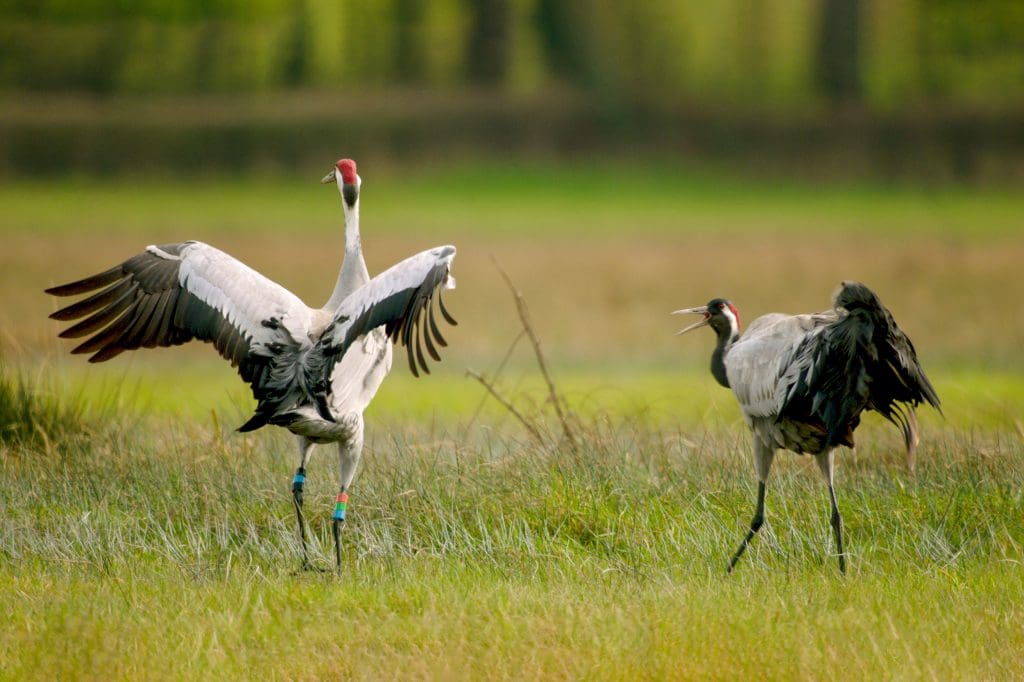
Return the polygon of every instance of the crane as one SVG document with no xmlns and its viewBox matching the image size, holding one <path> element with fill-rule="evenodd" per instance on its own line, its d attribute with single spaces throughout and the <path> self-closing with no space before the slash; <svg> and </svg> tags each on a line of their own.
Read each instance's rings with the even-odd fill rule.
<svg viewBox="0 0 1024 682">
<path fill-rule="evenodd" d="M 718 384 L 732 389 L 753 436 L 753 458 L 759 484 L 756 509 L 747 534 L 727 565 L 730 573 L 763 523 L 766 481 L 777 448 L 814 456 L 827 484 L 831 508 L 831 519 L 841 573 L 846 571 L 841 519 L 833 483 L 833 453 L 836 446 L 854 447 L 853 433 L 864 410 L 876 411 L 901 429 L 909 456 L 918 443 L 915 407 L 926 402 L 941 412 L 940 400 L 917 359 L 914 346 L 876 294 L 862 283 L 844 280 L 834 294 L 832 309 L 820 313 L 793 315 L 773 313 L 756 318 L 741 336 L 739 311 L 728 299 L 714 298 L 706 305 L 676 311 L 672 314 L 700 314 L 703 319 L 676 332 L 682 334 L 709 325 L 718 337 L 711 359 L 711 371 Z"/>
<path fill-rule="evenodd" d="M 392 366 L 392 340 L 405 345 L 412 374 L 430 371 L 423 350 L 435 361 L 441 360 L 436 346 L 447 346 L 435 319 L 435 308 L 449 324 L 457 324 L 441 301 L 441 291 L 456 286 L 450 270 L 457 250 L 449 245 L 432 248 L 405 259 L 371 279 L 362 256 L 358 223 L 361 180 L 353 160 L 341 159 L 321 182 L 336 184 L 341 195 L 345 225 L 345 255 L 333 292 L 323 308 L 309 308 L 296 295 L 224 252 L 196 240 L 150 247 L 102 273 L 45 290 L 55 296 L 87 296 L 49 315 L 59 321 L 81 320 L 59 333 L 60 338 L 88 337 L 70 352 L 90 355 L 89 363 L 105 362 L 130 349 L 176 346 L 195 339 L 211 343 L 251 387 L 257 406 L 253 415 L 237 430 L 248 433 L 269 424 L 286 428 L 296 436 L 300 462 L 292 482 L 292 495 L 302 547 L 304 568 L 310 568 L 302 509 L 305 468 L 313 444 L 337 443 L 341 487 L 335 499 L 332 528 L 337 566 L 341 567 L 340 532 L 346 517 L 349 490 L 363 449 L 363 412 Z"/>
</svg>

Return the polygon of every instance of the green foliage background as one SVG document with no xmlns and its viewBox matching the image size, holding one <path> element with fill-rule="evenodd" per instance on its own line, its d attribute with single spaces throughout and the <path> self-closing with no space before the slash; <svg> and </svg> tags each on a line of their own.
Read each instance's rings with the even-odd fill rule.
<svg viewBox="0 0 1024 682">
<path fill-rule="evenodd" d="M 165 0 L 134 3 L 7 0 L 0 8 L 0 87 L 41 91 L 78 90 L 104 93 L 163 93 L 269 91 L 283 87 L 362 88 L 394 84 L 456 88 L 466 85 L 473 12 L 499 9 L 508 28 L 508 69 L 498 86 L 519 91 L 533 90 L 564 79 L 614 102 L 680 105 L 694 101 L 732 105 L 758 103 L 772 107 L 806 107 L 817 100 L 812 76 L 821 4 L 812 0 L 725 0 L 713 3 L 658 0 L 633 4 L 603 0 L 511 0 L 481 4 L 459 0 L 255 0 L 251 2 L 172 2 Z M 994 106 L 1020 105 L 1024 96 L 1024 8 L 1014 0 L 955 1 L 865 0 L 859 4 L 863 24 L 862 68 L 865 103 L 879 109 L 902 108 L 923 102 Z M 546 28 L 544 8 L 552 4 L 571 31 L 556 35 Z M 570 54 L 568 61 L 552 54 Z"/>
</svg>

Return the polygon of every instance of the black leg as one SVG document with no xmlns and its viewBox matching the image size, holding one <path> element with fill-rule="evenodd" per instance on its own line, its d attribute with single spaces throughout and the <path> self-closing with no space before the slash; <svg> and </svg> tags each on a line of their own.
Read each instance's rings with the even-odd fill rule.
<svg viewBox="0 0 1024 682">
<path fill-rule="evenodd" d="M 759 481 L 758 488 L 758 497 L 756 510 L 753 518 L 751 522 L 750 529 L 742 542 L 731 559 L 728 567 L 727 572 L 731 573 L 735 565 L 746 549 L 748 544 L 763 524 L 764 516 L 764 504 L 766 485 L 764 481 Z"/>
<path fill-rule="evenodd" d="M 846 570 L 846 565 L 842 534 L 842 519 L 837 504 L 834 488 L 829 485 L 829 491 L 831 506 L 831 523 L 834 533 L 838 554 L 839 566 L 841 573 L 845 574 Z"/>
<path fill-rule="evenodd" d="M 333 523 L 332 527 L 335 547 L 336 565 L 340 572 L 341 567 L 341 544 L 340 539 L 341 533 L 341 529 L 345 521 L 347 507 L 348 495 L 343 489 L 336 497 L 336 503 L 333 518 Z"/>
<path fill-rule="evenodd" d="M 303 490 L 305 478 L 305 471 L 303 467 L 299 467 L 296 471 L 292 486 L 293 502 L 297 517 L 298 526 L 303 555 L 302 568 L 307 570 L 310 566 L 308 557 L 305 527 L 302 511 L 303 497 Z"/>
</svg>

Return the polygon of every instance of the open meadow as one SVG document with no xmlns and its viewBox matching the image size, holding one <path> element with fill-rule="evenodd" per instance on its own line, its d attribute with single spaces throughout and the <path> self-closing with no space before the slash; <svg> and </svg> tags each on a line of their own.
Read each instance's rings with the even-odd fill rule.
<svg viewBox="0 0 1024 682">
<path fill-rule="evenodd" d="M 367 445 L 352 493 L 342 574 L 302 572 L 289 490 L 297 459 L 290 435 L 272 428 L 237 435 L 253 404 L 247 388 L 211 348 L 200 345 L 130 354 L 93 366 L 59 340 L 46 287 L 106 269 L 149 245 L 196 239 L 213 243 L 318 306 L 330 293 L 343 251 L 338 193 L 309 180 L 106 181 L 20 182 L 0 186 L 0 611 L 0 679 L 150 679 L 613 678 L 1012 679 L 1024 663 L 1024 195 L 1000 189 L 840 187 L 745 181 L 610 162 L 573 167 L 483 165 L 410 174 L 362 165 L 362 240 L 371 274 L 431 245 L 455 244 L 457 289 L 444 299 L 460 325 L 444 332 L 449 344 L 430 376 L 411 378 L 402 349 L 367 415 Z M 706 371 L 714 336 L 704 330 L 680 338 L 670 311 L 727 296 L 746 322 L 764 313 L 822 311 L 841 279 L 859 279 L 877 291 L 911 339 L 943 402 L 944 416 L 922 408 L 917 468 L 908 472 L 898 430 L 871 414 L 857 432 L 858 448 L 838 453 L 836 488 L 845 523 L 849 572 L 837 572 L 824 484 L 812 459 L 780 451 L 769 481 L 766 524 L 731 576 L 723 569 L 750 522 L 756 494 L 749 435 L 733 397 Z M 316 565 L 332 566 L 330 512 L 337 476 L 335 454 L 325 448 L 311 459 L 305 507 Z M 575 448 L 564 437 L 498 265 L 522 290 L 558 389 L 569 405 Z M 540 443 L 466 371 L 480 372 L 537 427 Z"/>
</svg>

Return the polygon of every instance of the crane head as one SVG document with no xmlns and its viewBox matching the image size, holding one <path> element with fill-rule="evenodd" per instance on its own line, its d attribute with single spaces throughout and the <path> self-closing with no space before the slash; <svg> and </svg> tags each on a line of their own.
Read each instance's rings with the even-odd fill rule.
<svg viewBox="0 0 1024 682">
<path fill-rule="evenodd" d="M 740 318 L 738 310 L 731 302 L 725 299 L 717 298 L 710 301 L 707 305 L 673 311 L 673 314 L 699 314 L 703 316 L 701 320 L 682 329 L 675 334 L 680 335 L 704 326 L 710 326 L 720 335 L 727 332 L 730 336 L 738 335 L 740 327 Z"/>
<path fill-rule="evenodd" d="M 354 206 L 357 199 L 361 185 L 361 179 L 357 173 L 356 161 L 344 158 L 337 161 L 334 168 L 321 179 L 321 184 L 327 184 L 336 183 L 346 203 L 350 206 Z"/>
</svg>

